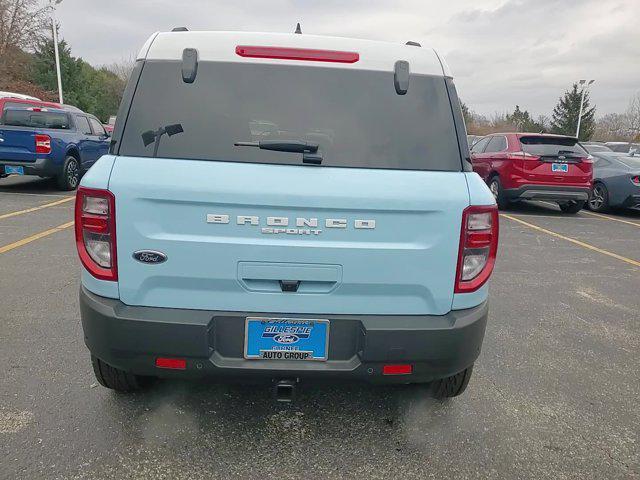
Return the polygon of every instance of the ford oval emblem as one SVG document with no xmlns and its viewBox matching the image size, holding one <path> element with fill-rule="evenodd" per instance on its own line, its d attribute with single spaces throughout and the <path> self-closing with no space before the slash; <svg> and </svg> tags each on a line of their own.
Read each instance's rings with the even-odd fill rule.
<svg viewBox="0 0 640 480">
<path fill-rule="evenodd" d="M 167 260 L 167 256 L 161 252 L 149 250 L 141 250 L 133 253 L 133 258 L 138 261 L 142 263 L 149 264 L 159 264 L 164 262 Z"/>
<path fill-rule="evenodd" d="M 293 344 L 298 342 L 299 338 L 297 335 L 288 333 L 279 333 L 281 334 L 277 334 L 274 338 L 274 341 L 280 344 Z"/>
</svg>

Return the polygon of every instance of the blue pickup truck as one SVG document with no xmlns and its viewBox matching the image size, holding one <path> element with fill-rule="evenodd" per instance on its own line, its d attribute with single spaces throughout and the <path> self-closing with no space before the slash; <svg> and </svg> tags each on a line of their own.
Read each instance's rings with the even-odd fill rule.
<svg viewBox="0 0 640 480">
<path fill-rule="evenodd" d="M 31 107 L 32 108 L 5 108 L 0 119 L 0 178 L 13 174 L 22 175 L 32 175 L 55 178 L 58 186 L 61 190 L 72 190 L 76 188 L 83 173 L 109 149 L 109 136 L 99 121 L 94 117 L 79 110 L 73 110 Z"/>
</svg>

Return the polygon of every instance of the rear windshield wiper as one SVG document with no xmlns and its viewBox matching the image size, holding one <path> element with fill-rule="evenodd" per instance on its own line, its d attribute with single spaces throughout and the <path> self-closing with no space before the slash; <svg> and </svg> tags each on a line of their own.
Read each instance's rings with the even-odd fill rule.
<svg viewBox="0 0 640 480">
<path fill-rule="evenodd" d="M 303 154 L 303 163 L 307 163 L 319 165 L 322 161 L 322 157 L 317 154 L 319 146 L 318 144 L 296 141 L 263 140 L 258 142 L 235 142 L 234 145 L 239 146 L 253 147 L 265 150 L 294 153 L 299 153 Z"/>
<path fill-rule="evenodd" d="M 142 139 L 145 147 L 153 143 L 154 144 L 153 157 L 157 157 L 161 137 L 165 134 L 171 136 L 185 132 L 181 124 L 172 124 L 161 127 L 156 130 L 152 130 L 146 131 L 141 134 Z"/>
</svg>

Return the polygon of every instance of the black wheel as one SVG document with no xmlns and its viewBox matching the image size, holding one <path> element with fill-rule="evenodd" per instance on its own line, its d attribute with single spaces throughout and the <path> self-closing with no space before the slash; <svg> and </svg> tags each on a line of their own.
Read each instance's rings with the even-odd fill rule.
<svg viewBox="0 0 640 480">
<path fill-rule="evenodd" d="M 495 176 L 490 179 L 489 183 L 489 187 L 495 199 L 499 209 L 502 210 L 507 209 L 509 205 L 509 202 L 506 197 L 502 186 L 500 180 L 498 176 Z"/>
<path fill-rule="evenodd" d="M 95 376 L 99 383 L 105 387 L 123 393 L 128 393 L 140 390 L 150 383 L 150 378 L 132 374 L 111 366 L 92 355 L 91 359 Z"/>
<path fill-rule="evenodd" d="M 455 397 L 462 394 L 466 390 L 473 371 L 473 365 L 463 371 L 455 375 L 434 381 L 431 385 L 432 393 L 435 398 L 441 399 Z"/>
<path fill-rule="evenodd" d="M 589 209 L 595 212 L 606 212 L 609 208 L 609 198 L 608 191 L 606 187 L 603 183 L 596 183 L 593 188 L 588 202 L 587 204 Z"/>
<path fill-rule="evenodd" d="M 56 178 L 59 189 L 67 191 L 76 189 L 80 180 L 80 166 L 78 160 L 72 156 L 68 156 L 65 160 L 62 171 Z"/>
<path fill-rule="evenodd" d="M 559 206 L 563 213 L 576 214 L 584 207 L 585 203 L 584 201 L 572 201 L 568 202 L 559 204 Z"/>
</svg>

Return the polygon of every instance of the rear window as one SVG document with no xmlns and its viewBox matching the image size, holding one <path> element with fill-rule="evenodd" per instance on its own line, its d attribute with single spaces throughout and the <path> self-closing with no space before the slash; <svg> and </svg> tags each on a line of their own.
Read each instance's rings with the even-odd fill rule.
<svg viewBox="0 0 640 480">
<path fill-rule="evenodd" d="M 519 138 L 524 152 L 537 156 L 555 156 L 568 153 L 588 156 L 586 150 L 580 145 L 576 139 L 568 137 L 556 137 L 534 136 L 528 137 L 524 136 Z"/>
<path fill-rule="evenodd" d="M 302 154 L 268 151 L 255 148 L 234 146 L 234 142 L 258 142 L 262 140 L 301 141 L 317 144 L 325 166 L 430 170 L 460 171 L 463 167 L 444 77 L 412 75 L 407 95 L 396 94 L 393 73 L 333 68 L 241 63 L 199 62 L 196 81 L 189 85 L 182 81 L 180 62 L 148 61 L 144 66 L 121 138 L 119 155 L 153 157 L 153 143 L 145 147 L 141 136 L 143 132 L 174 124 L 181 124 L 184 133 L 161 137 L 157 157 L 302 165 Z"/>
<path fill-rule="evenodd" d="M 3 124 L 11 126 L 15 126 L 35 128 L 60 129 L 70 129 L 69 119 L 67 114 L 63 113 L 39 111 L 26 110 L 5 110 L 3 116 Z"/>
</svg>

